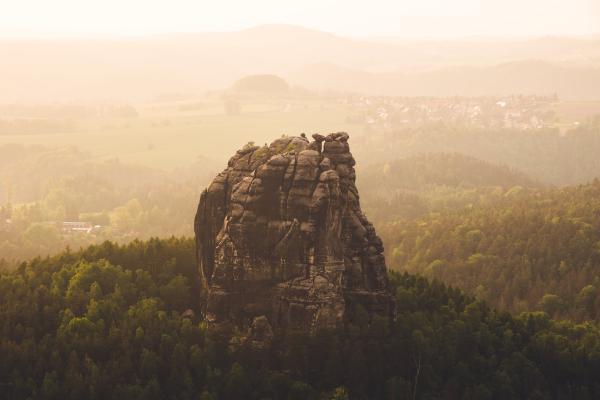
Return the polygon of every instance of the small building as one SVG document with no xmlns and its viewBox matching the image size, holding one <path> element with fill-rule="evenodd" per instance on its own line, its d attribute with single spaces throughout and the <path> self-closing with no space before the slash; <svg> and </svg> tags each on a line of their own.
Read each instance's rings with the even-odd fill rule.
<svg viewBox="0 0 600 400">
<path fill-rule="evenodd" d="M 88 222 L 74 221 L 66 221 L 62 223 L 62 231 L 67 233 L 74 232 L 79 232 L 90 233 L 93 229 L 94 228 L 92 224 Z"/>
</svg>

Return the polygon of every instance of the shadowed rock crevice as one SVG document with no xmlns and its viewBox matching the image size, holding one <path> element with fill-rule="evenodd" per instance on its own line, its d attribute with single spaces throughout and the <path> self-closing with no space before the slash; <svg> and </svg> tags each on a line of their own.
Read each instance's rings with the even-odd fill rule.
<svg viewBox="0 0 600 400">
<path fill-rule="evenodd" d="M 393 316 L 395 305 L 389 290 L 382 242 L 360 209 L 359 196 L 355 184 L 354 160 L 349 150 L 348 134 L 341 132 L 325 136 L 314 134 L 312 143 L 304 136 L 279 138 L 268 146 L 261 147 L 248 145 L 241 149 L 229 160 L 227 168 L 219 174 L 201 196 L 195 220 L 195 230 L 200 271 L 207 292 L 206 315 L 208 321 L 215 324 L 230 324 L 242 328 L 261 326 L 262 331 L 269 331 L 265 324 L 275 327 L 309 330 L 334 327 L 342 321 L 349 310 L 360 304 L 371 314 Z"/>
</svg>

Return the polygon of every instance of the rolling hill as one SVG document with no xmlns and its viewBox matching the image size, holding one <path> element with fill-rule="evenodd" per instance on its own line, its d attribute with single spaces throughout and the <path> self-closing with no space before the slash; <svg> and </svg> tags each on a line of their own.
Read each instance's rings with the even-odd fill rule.
<svg viewBox="0 0 600 400">
<path fill-rule="evenodd" d="M 532 91 L 556 92 L 561 96 L 580 99 L 597 98 L 600 40 L 593 38 L 549 38 L 514 40 L 469 39 L 445 42 L 418 40 L 413 41 L 352 39 L 294 26 L 268 25 L 235 32 L 217 32 L 122 38 L 0 38 L 0 52 L 3 56 L 0 72 L 4 82 L 0 102 L 103 98 L 139 100 L 166 93 L 196 93 L 207 90 L 222 89 L 238 78 L 250 74 L 276 74 L 311 89 L 332 89 L 403 95 L 498 93 L 507 91 L 521 93 Z M 354 81 L 344 78 L 349 72 L 336 76 L 341 71 L 353 71 Z M 549 73 L 559 76 L 555 83 L 546 78 Z M 539 65 L 523 60 L 540 60 Z M 472 88 L 464 85 L 469 82 L 476 85 Z M 514 86 L 519 83 L 526 83 L 524 87 Z"/>
<path fill-rule="evenodd" d="M 375 73 L 346 67 L 331 63 L 319 63 L 306 66 L 291 73 L 290 80 L 300 85 L 319 90 L 357 92 L 377 95 L 400 96 L 473 96 L 527 94 L 549 95 L 556 94 L 563 99 L 597 100 L 600 87 L 600 67 L 593 66 L 562 65 L 540 60 L 525 59 L 517 61 L 483 66 L 461 65 L 409 72 L 405 71 Z"/>
<path fill-rule="evenodd" d="M 362 202 L 369 217 L 373 218 L 376 224 L 383 224 L 400 219 L 413 219 L 432 212 L 439 212 L 492 203 L 503 196 L 504 191 L 516 186 L 521 186 L 530 188 L 541 187 L 540 183 L 520 172 L 502 165 L 493 164 L 468 156 L 457 153 L 429 153 L 411 156 L 390 162 L 368 165 L 362 168 L 357 178 L 357 185 L 363 194 Z"/>
</svg>

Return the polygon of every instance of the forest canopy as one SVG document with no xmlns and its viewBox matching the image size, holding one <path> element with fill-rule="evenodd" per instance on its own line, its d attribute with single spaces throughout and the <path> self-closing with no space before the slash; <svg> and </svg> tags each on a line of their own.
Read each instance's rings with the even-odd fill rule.
<svg viewBox="0 0 600 400">
<path fill-rule="evenodd" d="M 414 275 L 391 273 L 391 284 L 399 307 L 396 321 L 378 317 L 370 321 L 363 309 L 357 308 L 344 326 L 312 336 L 292 331 L 278 337 L 270 348 L 255 348 L 235 333 L 214 335 L 203 322 L 192 240 L 174 238 L 163 240 L 135 241 L 127 245 L 107 243 L 24 263 L 15 272 L 0 275 L 0 381 L 3 387 L 2 398 L 13 399 L 164 399 L 288 399 L 447 398 L 478 399 L 533 398 L 546 399 L 563 398 L 594 399 L 600 394 L 600 329 L 593 323 L 578 324 L 554 321 L 545 312 L 523 313 L 516 317 L 490 309 L 485 303 L 436 281 L 430 282 Z"/>
<path fill-rule="evenodd" d="M 545 311 L 553 317 L 577 320 L 600 320 L 600 273 L 597 267 L 600 261 L 600 181 L 596 180 L 590 184 L 560 189 L 529 189 L 518 186 L 505 190 L 488 203 L 441 213 L 432 212 L 413 220 L 398 220 L 382 226 L 380 232 L 387 245 L 387 259 L 391 268 L 415 273 L 459 287 L 499 308 L 516 312 L 531 310 Z"/>
</svg>

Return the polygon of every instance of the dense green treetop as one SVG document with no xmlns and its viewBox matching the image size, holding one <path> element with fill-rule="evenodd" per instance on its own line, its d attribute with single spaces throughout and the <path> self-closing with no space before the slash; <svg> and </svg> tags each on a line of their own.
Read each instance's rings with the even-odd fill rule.
<svg viewBox="0 0 600 400">
<path fill-rule="evenodd" d="M 560 189 L 528 189 L 519 186 L 503 191 L 489 203 L 437 213 L 433 212 L 414 220 L 399 220 L 380 226 L 379 232 L 387 245 L 388 263 L 391 268 L 422 274 L 461 288 L 499 308 L 517 312 L 528 310 L 542 310 L 556 317 L 577 320 L 600 319 L 600 195 L 600 180 L 590 184 Z"/>
<path fill-rule="evenodd" d="M 119 245 L 108 242 L 76 252 L 66 252 L 50 258 L 31 260 L 12 272 L 0 275 L 0 397 L 8 399 L 335 399 L 455 399 L 558 399 L 567 398 L 592 399 L 600 396 L 600 329 L 593 323 L 576 324 L 551 320 L 545 312 L 524 313 L 516 317 L 491 310 L 486 304 L 442 283 L 406 274 L 391 273 L 391 285 L 398 303 L 398 319 L 375 318 L 371 320 L 362 308 L 355 309 L 344 326 L 310 336 L 300 332 L 279 332 L 271 348 L 254 349 L 239 332 L 219 333 L 207 329 L 203 321 L 192 239 L 173 238 Z M 182 314 L 188 307 L 195 312 Z"/>
</svg>

